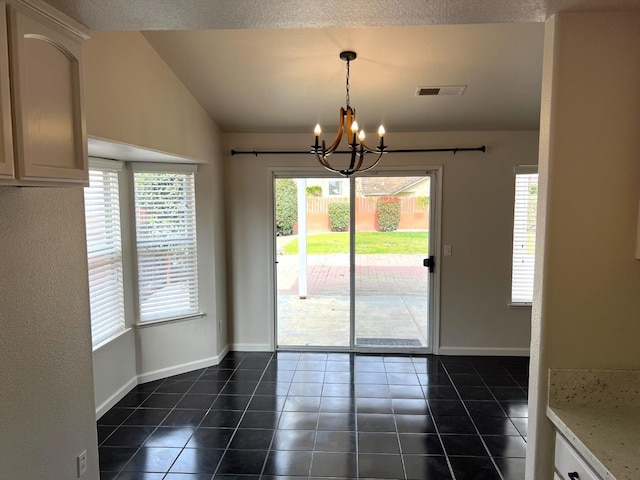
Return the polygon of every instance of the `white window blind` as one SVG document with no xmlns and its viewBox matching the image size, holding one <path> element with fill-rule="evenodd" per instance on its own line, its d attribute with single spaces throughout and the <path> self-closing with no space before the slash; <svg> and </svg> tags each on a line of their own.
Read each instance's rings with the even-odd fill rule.
<svg viewBox="0 0 640 480">
<path fill-rule="evenodd" d="M 158 166 L 147 172 L 144 166 L 134 164 L 134 175 L 136 235 L 138 274 L 139 317 L 141 322 L 174 318 L 198 313 L 198 289 L 194 173 L 182 168 L 170 171 L 165 165 L 165 171 L 157 171 Z"/>
<path fill-rule="evenodd" d="M 512 274 L 512 288 L 511 303 L 528 304 L 533 301 L 533 289 L 535 254 L 536 219 L 537 207 L 538 175 L 535 167 L 517 167 L 515 178 L 515 193 Z"/>
<path fill-rule="evenodd" d="M 91 159 L 89 175 L 90 185 L 84 189 L 86 230 L 87 242 L 92 339 L 94 348 L 125 329 L 124 309 L 123 280 L 118 173 L 122 166 L 118 162 L 96 161 Z"/>
</svg>

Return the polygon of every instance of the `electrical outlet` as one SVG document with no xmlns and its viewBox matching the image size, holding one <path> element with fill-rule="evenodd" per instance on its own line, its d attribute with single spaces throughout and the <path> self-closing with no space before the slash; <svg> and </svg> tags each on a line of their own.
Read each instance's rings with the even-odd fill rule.
<svg viewBox="0 0 640 480">
<path fill-rule="evenodd" d="M 219 319 L 218 322 L 218 331 L 222 333 L 223 327 L 222 319 Z"/>
<path fill-rule="evenodd" d="M 78 473 L 78 477 L 80 477 L 86 473 L 87 469 L 87 453 L 85 449 L 77 458 Z"/>
</svg>

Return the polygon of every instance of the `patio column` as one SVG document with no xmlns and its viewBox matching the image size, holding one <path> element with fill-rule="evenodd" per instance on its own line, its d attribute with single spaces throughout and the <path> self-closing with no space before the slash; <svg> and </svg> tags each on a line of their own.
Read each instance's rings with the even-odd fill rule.
<svg viewBox="0 0 640 480">
<path fill-rule="evenodd" d="M 306 178 L 296 179 L 297 187 L 297 203 L 298 243 L 299 299 L 306 299 L 307 293 L 307 219 L 306 196 Z"/>
</svg>

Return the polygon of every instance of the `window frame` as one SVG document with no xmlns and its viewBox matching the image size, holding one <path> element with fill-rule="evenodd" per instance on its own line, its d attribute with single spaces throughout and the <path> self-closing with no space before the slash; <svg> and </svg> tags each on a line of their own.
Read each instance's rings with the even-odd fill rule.
<svg viewBox="0 0 640 480">
<path fill-rule="evenodd" d="M 345 197 L 344 189 L 344 185 L 343 178 L 338 179 L 329 179 L 328 181 L 327 196 L 332 197 Z"/>
<path fill-rule="evenodd" d="M 522 165 L 514 167 L 514 195 L 512 241 L 510 296 L 509 307 L 531 307 L 533 302 L 535 255 L 535 230 L 532 240 L 525 238 L 529 236 L 527 232 L 531 218 L 529 199 L 530 193 L 522 192 L 525 178 L 535 174 L 535 184 L 538 185 L 538 167 L 534 165 Z M 523 258 L 522 252 L 524 248 L 533 249 L 534 253 Z M 537 215 L 537 189 L 536 191 L 536 209 L 534 215 L 534 223 Z M 530 296 L 526 291 L 524 295 L 522 290 L 531 288 Z M 521 280 L 523 274 L 528 276 L 525 280 Z M 530 180 L 526 182 L 527 186 L 531 184 Z M 534 229 L 538 226 L 534 224 Z M 518 267 L 519 262 L 522 266 Z M 530 242 L 534 243 L 528 246 Z M 526 247 L 523 242 L 527 243 Z"/>
<path fill-rule="evenodd" d="M 137 307 L 136 311 L 137 319 L 136 327 L 142 327 L 162 323 L 184 320 L 203 316 L 199 309 L 197 242 L 197 231 L 195 189 L 195 176 L 197 169 L 197 165 L 135 162 L 131 164 L 132 172 L 132 215 L 136 272 L 136 292 L 135 296 Z M 188 240 L 180 239 L 184 246 L 191 249 L 188 257 L 179 257 L 188 261 L 191 266 L 187 271 L 192 275 L 185 280 L 189 286 L 186 294 L 188 307 L 171 311 L 167 314 L 152 314 L 145 311 L 144 301 L 142 297 L 146 279 L 144 272 L 154 269 L 158 264 L 157 260 L 152 260 L 148 263 L 142 263 L 142 248 L 152 248 L 154 244 L 148 237 L 144 238 L 145 234 L 140 223 L 137 178 L 139 174 L 152 174 L 185 175 L 189 183 L 186 201 L 190 208 L 184 213 L 182 226 L 188 225 L 185 229 L 190 232 Z M 184 301 L 184 297 L 179 297 Z"/>
<path fill-rule="evenodd" d="M 110 178 L 107 184 L 102 183 L 102 202 L 111 206 L 108 210 L 102 208 L 96 213 L 101 219 L 103 232 L 95 232 L 101 228 L 90 222 L 87 213 L 96 212 L 97 204 L 89 203 L 90 195 L 97 195 L 96 185 L 83 188 L 87 254 L 87 265 L 89 286 L 92 347 L 94 351 L 113 340 L 126 331 L 124 276 L 124 264 L 121 201 L 123 163 L 118 161 L 89 158 L 89 177 L 90 181 L 93 173 L 100 172 L 105 183 L 105 174 L 109 174 Z M 101 234 L 100 243 L 110 242 L 102 251 L 102 257 L 111 257 L 97 265 L 92 253 L 99 245 L 91 241 L 92 231 L 94 236 Z M 103 281 L 99 286 L 94 275 L 101 275 Z M 100 304 L 98 308 L 96 297 L 100 297 Z M 104 330 L 101 334 L 97 334 L 98 329 Z"/>
</svg>

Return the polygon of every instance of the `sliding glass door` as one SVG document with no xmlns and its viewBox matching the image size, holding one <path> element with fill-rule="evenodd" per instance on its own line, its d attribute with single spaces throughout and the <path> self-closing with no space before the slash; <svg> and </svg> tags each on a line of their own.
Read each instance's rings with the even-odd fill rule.
<svg viewBox="0 0 640 480">
<path fill-rule="evenodd" d="M 276 247 L 276 343 L 279 348 L 315 348 L 351 350 L 430 350 L 430 317 L 433 276 L 424 265 L 433 250 L 433 183 L 431 174 L 402 174 L 365 176 L 348 179 L 332 177 L 278 177 L 274 178 Z"/>
<path fill-rule="evenodd" d="M 431 176 L 356 177 L 355 216 L 354 242 L 355 246 L 355 268 L 354 315 L 355 331 L 354 346 L 361 349 L 429 348 L 429 273 L 422 263 L 430 256 L 429 241 L 429 219 L 431 184 Z"/>
</svg>

